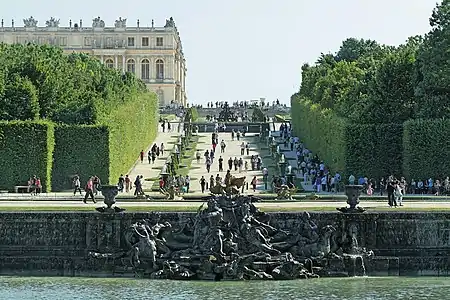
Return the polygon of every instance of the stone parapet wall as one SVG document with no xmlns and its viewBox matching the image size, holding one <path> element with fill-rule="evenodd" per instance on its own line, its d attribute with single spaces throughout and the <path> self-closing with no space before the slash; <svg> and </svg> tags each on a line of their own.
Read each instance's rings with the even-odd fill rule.
<svg viewBox="0 0 450 300">
<path fill-rule="evenodd" d="M 140 220 L 153 217 L 151 213 L 124 213 L 111 216 L 97 213 L 61 212 L 8 212 L 0 214 L 0 274 L 87 276 L 121 276 L 128 271 L 115 268 L 105 269 L 104 264 L 88 258 L 88 252 L 115 252 L 126 248 L 123 234 L 130 225 Z M 319 227 L 332 224 L 338 229 L 347 228 L 349 224 L 354 224 L 357 229 L 358 245 L 373 250 L 376 257 L 368 267 L 368 274 L 379 275 L 448 275 L 450 265 L 448 257 L 450 253 L 450 213 L 405 213 L 401 212 L 379 213 L 349 214 L 323 212 L 310 214 Z M 301 213 L 271 213 L 271 221 L 276 228 L 291 229 L 300 225 Z M 173 224 L 181 224 L 194 217 L 195 213 L 161 213 L 161 222 L 168 221 Z"/>
</svg>

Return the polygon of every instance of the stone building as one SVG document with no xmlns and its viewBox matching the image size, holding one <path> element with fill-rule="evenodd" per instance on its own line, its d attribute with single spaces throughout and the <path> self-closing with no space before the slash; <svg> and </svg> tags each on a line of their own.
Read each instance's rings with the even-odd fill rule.
<svg viewBox="0 0 450 300">
<path fill-rule="evenodd" d="M 48 44 L 59 46 L 67 53 L 78 52 L 87 53 L 96 57 L 109 67 L 118 69 L 124 72 L 131 72 L 144 81 L 149 89 L 157 94 L 161 105 L 167 105 L 172 102 L 185 105 L 187 100 L 185 80 L 187 70 L 180 37 L 173 18 L 168 19 L 163 27 L 155 27 L 153 19 L 150 26 L 141 26 L 138 19 L 134 27 L 127 26 L 127 19 L 118 18 L 110 28 L 99 16 L 86 26 L 81 19 L 77 24 L 70 19 L 68 27 L 62 27 L 57 19 L 51 18 L 45 22 L 45 26 L 38 26 L 38 21 L 31 17 L 23 20 L 23 26 L 17 26 L 12 19 L 10 26 L 6 26 L 4 20 L 1 20 L 0 35 L 0 42 L 9 43 L 25 43 Z"/>
</svg>

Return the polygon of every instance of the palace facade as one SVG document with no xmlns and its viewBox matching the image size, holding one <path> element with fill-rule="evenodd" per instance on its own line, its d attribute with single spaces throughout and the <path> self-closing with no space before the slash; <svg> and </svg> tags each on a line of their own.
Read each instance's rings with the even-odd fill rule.
<svg viewBox="0 0 450 300">
<path fill-rule="evenodd" d="M 58 46 L 68 53 L 80 52 L 89 54 L 99 58 L 107 67 L 119 69 L 123 72 L 131 72 L 146 83 L 147 87 L 158 95 L 160 105 L 164 106 L 173 103 L 185 105 L 187 101 L 185 80 L 187 69 L 179 33 L 172 18 L 168 19 L 163 27 L 155 27 L 153 19 L 150 26 L 141 26 L 139 19 L 133 27 L 127 26 L 127 19 L 118 18 L 110 28 L 105 23 L 100 17 L 95 18 L 89 26 L 85 26 L 82 19 L 77 24 L 69 20 L 69 27 L 61 27 L 58 20 L 54 18 L 47 20 L 44 26 L 38 26 L 38 21 L 31 17 L 23 20 L 23 26 L 18 27 L 12 19 L 10 26 L 5 26 L 4 19 L 1 20 L 0 35 L 0 42 L 9 43 L 25 43 L 48 44 Z"/>
</svg>

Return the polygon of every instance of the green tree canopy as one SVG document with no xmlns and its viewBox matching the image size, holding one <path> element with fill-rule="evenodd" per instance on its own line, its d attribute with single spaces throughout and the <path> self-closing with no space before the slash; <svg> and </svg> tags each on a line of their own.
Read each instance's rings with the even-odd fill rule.
<svg viewBox="0 0 450 300">
<path fill-rule="evenodd" d="M 131 100 L 131 95 L 145 91 L 144 83 L 131 74 L 122 75 L 118 70 L 106 68 L 99 60 L 84 54 L 73 54 L 67 55 L 60 49 L 52 46 L 31 44 L 25 45 L 16 44 L 12 45 L 0 44 L 0 117 L 5 120 L 21 120 L 44 119 L 70 124 L 95 124 L 99 119 L 99 115 L 104 115 L 125 101 Z"/>
</svg>

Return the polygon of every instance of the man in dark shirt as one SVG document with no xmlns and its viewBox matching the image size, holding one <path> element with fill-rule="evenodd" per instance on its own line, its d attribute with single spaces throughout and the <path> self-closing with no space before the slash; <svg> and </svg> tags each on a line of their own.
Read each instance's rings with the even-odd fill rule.
<svg viewBox="0 0 450 300">
<path fill-rule="evenodd" d="M 394 195 L 395 188 L 394 184 L 396 184 L 392 181 L 389 181 L 387 184 L 387 188 L 386 186 L 388 197 L 388 203 L 391 208 L 393 205 L 397 206 L 397 204 Z"/>
</svg>

